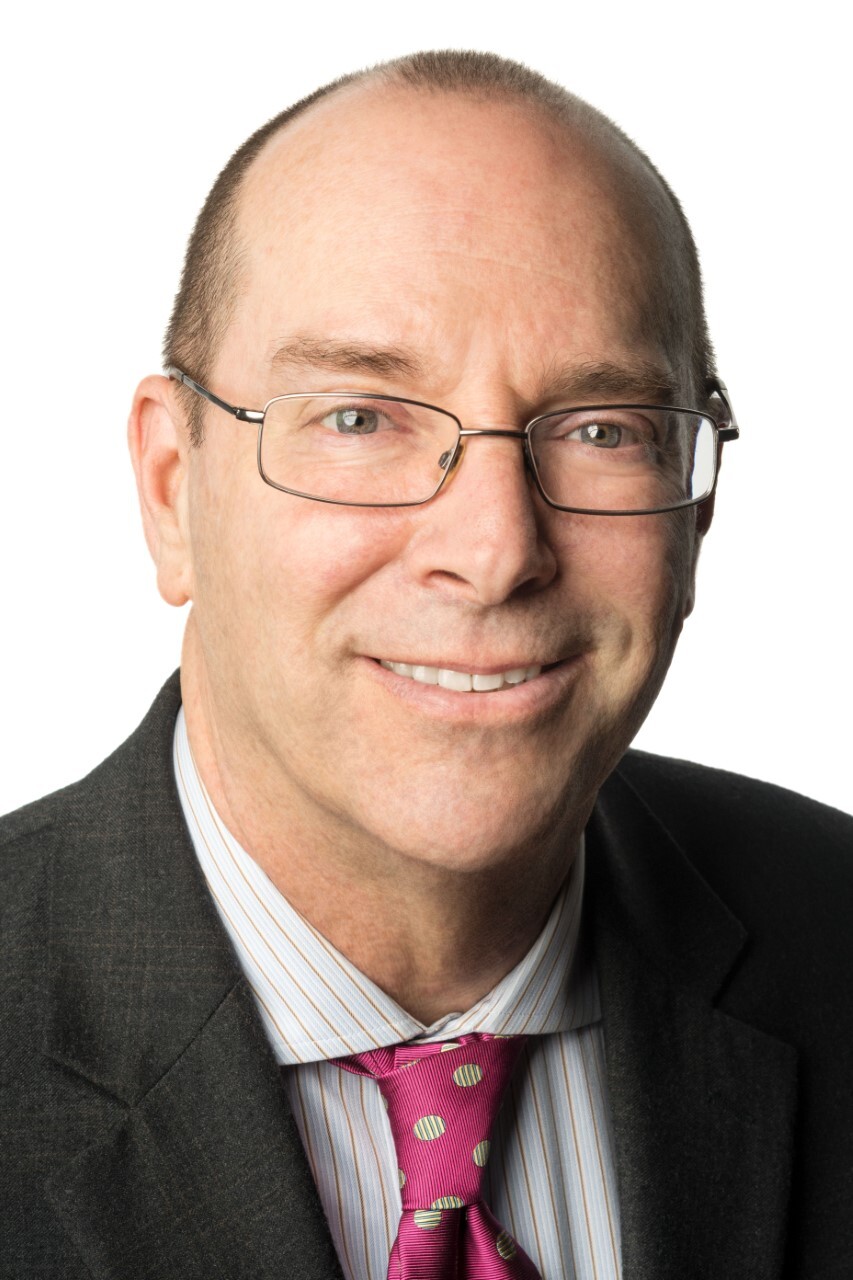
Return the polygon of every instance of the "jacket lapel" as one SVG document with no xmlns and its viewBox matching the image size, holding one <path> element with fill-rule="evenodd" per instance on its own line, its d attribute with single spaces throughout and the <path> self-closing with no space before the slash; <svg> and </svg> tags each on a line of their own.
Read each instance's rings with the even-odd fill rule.
<svg viewBox="0 0 853 1280">
<path fill-rule="evenodd" d="M 792 1047 L 728 1016 L 717 1003 L 719 993 L 746 949 L 746 934 L 627 783 L 617 773 L 603 789 L 589 834 L 591 913 L 603 1007 L 608 1076 L 620 1193 L 625 1280 L 683 1280 L 683 1276 L 736 1276 L 741 1280 L 777 1280 L 781 1274 L 792 1154 L 796 1089 L 796 1053 Z"/>
<path fill-rule="evenodd" d="M 74 1089 L 88 1115 L 78 1152 L 52 1177 L 48 1194 L 93 1276 L 122 1280 L 208 1280 L 212 1277 L 276 1278 L 286 1275 L 329 1280 L 341 1272 L 303 1150 L 249 992 L 217 918 L 186 833 L 171 774 L 171 740 L 180 694 L 173 676 L 138 732 L 88 780 L 75 821 L 58 835 L 63 847 L 50 875 L 48 950 L 55 995 L 46 1048 L 65 1089 Z"/>
</svg>

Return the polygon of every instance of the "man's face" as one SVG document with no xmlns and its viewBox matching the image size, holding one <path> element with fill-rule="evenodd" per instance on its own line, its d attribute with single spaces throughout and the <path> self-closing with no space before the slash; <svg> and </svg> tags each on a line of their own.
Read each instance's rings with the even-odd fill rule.
<svg viewBox="0 0 853 1280">
<path fill-rule="evenodd" d="M 434 500 L 413 509 L 363 509 L 317 503 L 273 490 L 257 474 L 253 429 L 210 409 L 204 445 L 189 457 L 189 535 L 198 670 L 218 748 L 256 784 L 258 807 L 293 815 L 294 830 L 323 830 L 355 848 L 389 849 L 408 858 L 475 870 L 515 853 L 563 812 L 583 821 L 595 791 L 628 744 L 658 690 L 687 607 L 690 547 L 680 556 L 674 542 L 685 530 L 667 517 L 590 517 L 558 512 L 544 505 L 525 471 L 520 441 L 487 436 L 468 440 L 461 466 Z M 256 408 L 278 393 L 356 388 L 424 401 L 453 411 L 466 426 L 514 430 L 540 412 L 583 401 L 583 371 L 604 364 L 624 371 L 623 402 L 656 398 L 634 371 L 641 360 L 668 368 L 664 353 L 643 333 L 644 254 L 618 214 L 606 170 L 548 124 L 513 106 L 373 89 L 346 91 L 309 113 L 271 143 L 249 176 L 240 222 L 247 278 L 209 383 L 228 401 Z M 387 671 L 381 660 L 485 675 L 521 668 L 547 668 L 524 684 L 489 692 L 453 692 Z"/>
</svg>

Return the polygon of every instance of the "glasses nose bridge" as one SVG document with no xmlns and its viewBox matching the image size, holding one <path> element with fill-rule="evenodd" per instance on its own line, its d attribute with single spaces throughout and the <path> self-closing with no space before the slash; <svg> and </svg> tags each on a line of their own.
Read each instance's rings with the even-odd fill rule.
<svg viewBox="0 0 853 1280">
<path fill-rule="evenodd" d="M 526 465 L 530 466 L 530 439 L 528 430 L 496 428 L 464 428 L 460 426 L 458 432 L 458 448 L 456 460 L 457 467 L 464 453 L 464 442 L 471 437 L 481 436 L 498 438 L 503 437 L 520 440 L 523 444 L 523 452 Z"/>
<path fill-rule="evenodd" d="M 460 439 L 475 436 L 492 436 L 499 437 L 503 436 L 525 440 L 529 437 L 527 430 L 492 428 L 460 428 L 459 433 Z"/>
<path fill-rule="evenodd" d="M 504 437 L 521 441 L 523 445 L 523 454 L 525 469 L 535 476 L 535 472 L 530 451 L 530 436 L 528 430 L 496 428 L 464 428 L 460 425 L 458 429 L 458 441 L 456 450 L 451 464 L 448 468 L 442 483 L 458 470 L 465 453 L 465 441 L 469 438 L 477 436 L 498 437 Z"/>
</svg>

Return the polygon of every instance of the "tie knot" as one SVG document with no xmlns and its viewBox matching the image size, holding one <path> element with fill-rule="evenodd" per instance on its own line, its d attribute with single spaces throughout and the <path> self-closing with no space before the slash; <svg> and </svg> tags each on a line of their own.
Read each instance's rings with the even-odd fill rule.
<svg viewBox="0 0 853 1280">
<path fill-rule="evenodd" d="M 489 1155 L 492 1126 L 526 1037 L 469 1036 L 448 1044 L 408 1045 L 340 1060 L 339 1066 L 376 1077 L 386 1106 L 397 1155 L 403 1208 L 418 1211 L 419 1216 L 476 1203 L 481 1197 L 481 1185 Z"/>
</svg>

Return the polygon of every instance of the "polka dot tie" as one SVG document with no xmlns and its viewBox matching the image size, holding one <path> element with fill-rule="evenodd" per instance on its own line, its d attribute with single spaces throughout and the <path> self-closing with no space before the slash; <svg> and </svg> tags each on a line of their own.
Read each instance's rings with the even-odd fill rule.
<svg viewBox="0 0 853 1280">
<path fill-rule="evenodd" d="M 376 1078 L 387 1109 L 398 1160 L 403 1215 L 389 1261 L 388 1280 L 540 1280 L 538 1270 L 511 1235 L 499 1225 L 482 1199 L 482 1182 L 489 1157 L 491 1130 L 525 1037 L 467 1035 L 446 1044 L 402 1045 L 335 1060 L 345 1070 Z"/>
</svg>

